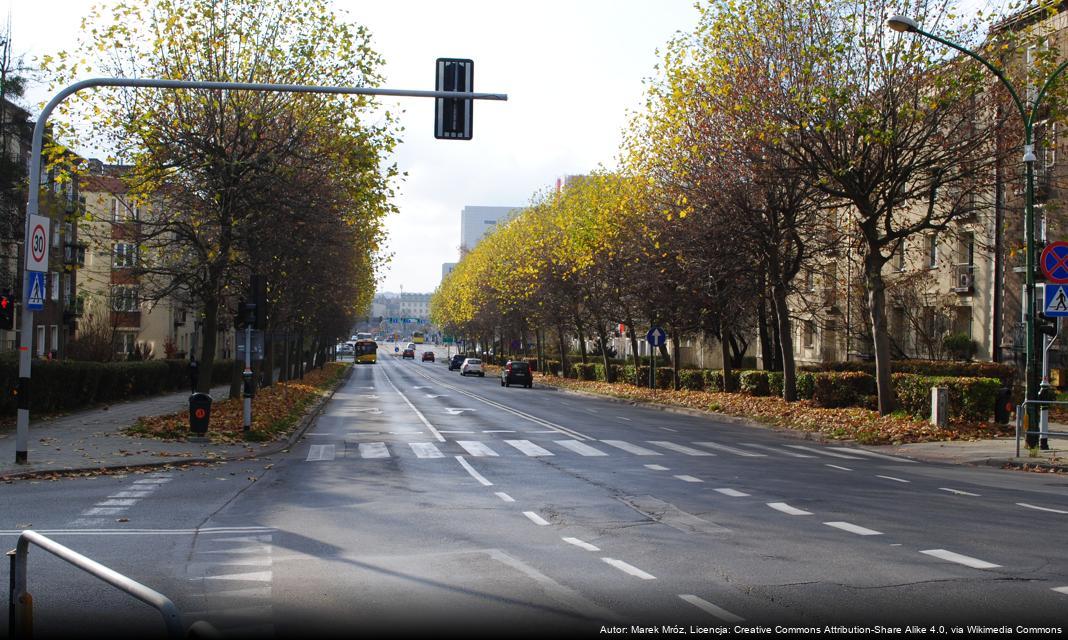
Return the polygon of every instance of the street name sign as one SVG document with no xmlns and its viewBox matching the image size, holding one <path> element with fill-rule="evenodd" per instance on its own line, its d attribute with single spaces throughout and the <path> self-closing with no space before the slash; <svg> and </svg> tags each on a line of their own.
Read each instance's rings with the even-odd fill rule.
<svg viewBox="0 0 1068 640">
<path fill-rule="evenodd" d="M 1052 317 L 1068 317 L 1068 284 L 1053 284 L 1047 283 L 1044 288 L 1045 289 L 1044 302 L 1043 306 L 1045 315 Z"/>
<path fill-rule="evenodd" d="M 48 272 L 48 256 L 50 220 L 47 216 L 31 215 L 29 224 L 30 228 L 29 245 L 26 251 L 26 260 L 25 267 L 26 271 L 43 272 Z"/>
<path fill-rule="evenodd" d="M 1040 258 L 1040 268 L 1047 281 L 1057 284 L 1068 284 L 1068 242 L 1064 241 L 1055 241 L 1046 246 L 1042 252 Z"/>
<path fill-rule="evenodd" d="M 26 309 L 32 311 L 42 311 L 44 308 L 44 302 L 46 294 L 46 286 L 45 273 L 38 271 L 27 271 L 26 302 Z"/>
<path fill-rule="evenodd" d="M 646 333 L 646 340 L 651 346 L 658 347 L 663 346 L 666 342 L 666 333 L 661 327 L 654 326 Z"/>
</svg>

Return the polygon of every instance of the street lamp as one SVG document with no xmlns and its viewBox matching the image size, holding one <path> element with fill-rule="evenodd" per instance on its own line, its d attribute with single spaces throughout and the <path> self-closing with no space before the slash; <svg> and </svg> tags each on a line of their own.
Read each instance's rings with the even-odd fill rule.
<svg viewBox="0 0 1068 640">
<path fill-rule="evenodd" d="M 1029 447 L 1037 446 L 1037 437 L 1030 432 L 1038 423 L 1038 405 L 1034 403 L 1038 399 L 1039 373 L 1036 363 L 1035 336 L 1036 320 L 1035 295 L 1034 185 L 1034 164 L 1036 160 L 1033 139 L 1033 127 L 1042 100 L 1047 90 L 1068 65 L 1068 62 L 1062 63 L 1047 79 L 1035 96 L 1029 109 L 1002 71 L 977 53 L 953 42 L 922 30 L 916 21 L 906 16 L 898 15 L 887 19 L 887 26 L 892 30 L 903 33 L 916 33 L 960 52 L 980 62 L 998 78 L 1010 94 L 1024 124 L 1024 153 L 1022 159 L 1025 165 L 1026 186 L 1025 205 L 1026 264 L 1025 284 L 1026 326 L 1026 356 L 1025 393 L 1028 421 L 1027 443 Z"/>
</svg>

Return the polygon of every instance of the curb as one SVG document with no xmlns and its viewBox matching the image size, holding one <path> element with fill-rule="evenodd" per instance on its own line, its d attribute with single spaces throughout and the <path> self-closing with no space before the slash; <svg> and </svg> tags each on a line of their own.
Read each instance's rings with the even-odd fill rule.
<svg viewBox="0 0 1068 640">
<path fill-rule="evenodd" d="M 317 419 L 324 406 L 352 375 L 353 367 L 349 367 L 347 372 L 329 392 L 321 396 L 305 414 L 287 440 L 274 443 L 260 451 L 241 456 L 199 457 L 181 458 L 169 461 L 147 462 L 138 464 L 108 465 L 88 467 L 27 471 L 11 473 L 0 476 L 0 482 L 31 478 L 45 474 L 64 476 L 90 472 L 132 470 L 170 466 L 179 464 L 202 463 L 211 464 L 255 459 L 275 454 L 291 447 Z"/>
</svg>

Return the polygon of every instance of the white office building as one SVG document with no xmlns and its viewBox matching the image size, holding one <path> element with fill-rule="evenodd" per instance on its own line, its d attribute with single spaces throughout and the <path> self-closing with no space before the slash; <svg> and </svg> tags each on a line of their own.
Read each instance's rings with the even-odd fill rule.
<svg viewBox="0 0 1068 640">
<path fill-rule="evenodd" d="M 465 206 L 461 213 L 461 253 L 473 248 L 481 239 L 485 235 L 498 225 L 522 211 L 523 207 L 479 206 Z"/>
</svg>

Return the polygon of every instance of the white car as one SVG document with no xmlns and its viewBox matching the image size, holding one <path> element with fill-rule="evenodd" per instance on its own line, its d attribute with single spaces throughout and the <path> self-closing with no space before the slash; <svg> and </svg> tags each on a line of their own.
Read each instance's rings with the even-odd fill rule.
<svg viewBox="0 0 1068 640">
<path fill-rule="evenodd" d="M 461 365 L 460 370 L 461 375 L 465 376 L 469 374 L 474 374 L 484 378 L 484 373 L 481 360 L 476 358 L 466 358 Z"/>
<path fill-rule="evenodd" d="M 409 342 L 405 348 L 410 349 L 414 351 L 416 350 L 416 344 L 413 342 Z"/>
</svg>

